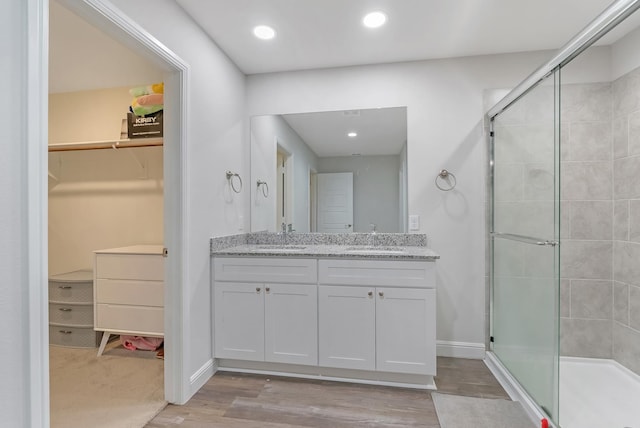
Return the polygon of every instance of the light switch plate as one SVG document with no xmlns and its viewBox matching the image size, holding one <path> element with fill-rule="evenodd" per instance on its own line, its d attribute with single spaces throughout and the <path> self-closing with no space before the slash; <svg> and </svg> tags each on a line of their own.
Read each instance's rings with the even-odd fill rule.
<svg viewBox="0 0 640 428">
<path fill-rule="evenodd" d="M 420 230 L 420 216 L 418 215 L 409 215 L 409 230 L 413 231 L 417 231 Z"/>
</svg>

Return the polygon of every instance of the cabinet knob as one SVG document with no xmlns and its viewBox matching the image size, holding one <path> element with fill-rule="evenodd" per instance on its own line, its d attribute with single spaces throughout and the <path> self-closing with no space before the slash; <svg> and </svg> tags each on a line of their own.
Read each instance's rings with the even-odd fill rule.
<svg viewBox="0 0 640 428">
<path fill-rule="evenodd" d="M 369 297 L 372 297 L 373 295 L 373 291 L 370 291 L 367 293 Z"/>
<path fill-rule="evenodd" d="M 266 293 L 269 293 L 270 291 L 270 287 L 266 287 L 265 289 Z"/>
<path fill-rule="evenodd" d="M 260 293 L 261 289 L 260 287 L 256 287 L 256 293 Z"/>
<path fill-rule="evenodd" d="M 384 292 L 381 291 L 378 293 L 381 298 L 384 297 Z"/>
</svg>

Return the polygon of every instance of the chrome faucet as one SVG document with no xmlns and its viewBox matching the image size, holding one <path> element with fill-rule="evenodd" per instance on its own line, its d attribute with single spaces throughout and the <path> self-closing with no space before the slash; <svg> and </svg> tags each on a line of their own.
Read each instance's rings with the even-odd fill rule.
<svg viewBox="0 0 640 428">
<path fill-rule="evenodd" d="M 284 245 L 286 244 L 287 228 L 287 227 L 286 223 L 282 222 L 280 232 L 277 234 L 281 235 L 281 244 Z"/>
<path fill-rule="evenodd" d="M 371 247 L 376 245 L 376 224 L 374 223 L 370 223 L 371 230 L 370 239 L 369 239 Z"/>
</svg>

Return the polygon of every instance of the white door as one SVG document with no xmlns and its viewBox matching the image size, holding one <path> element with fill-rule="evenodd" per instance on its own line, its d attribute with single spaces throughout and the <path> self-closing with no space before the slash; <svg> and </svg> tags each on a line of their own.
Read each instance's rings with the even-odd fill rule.
<svg viewBox="0 0 640 428">
<path fill-rule="evenodd" d="M 281 284 L 265 284 L 265 361 L 283 363 L 311 365 L 317 365 L 318 359 L 317 348 L 317 285 Z"/>
<path fill-rule="evenodd" d="M 318 286 L 319 324 L 319 366 L 353 369 L 375 370 L 375 307 L 374 288 L 366 287 L 332 286 Z"/>
<path fill-rule="evenodd" d="M 376 288 L 376 369 L 380 371 L 405 373 L 434 375 L 436 370 L 435 333 L 435 289 Z"/>
<path fill-rule="evenodd" d="M 321 173 L 317 175 L 317 184 L 318 188 L 317 193 L 318 199 L 317 210 L 318 208 L 317 224 L 318 232 L 325 233 L 336 233 L 353 232 L 353 173 Z"/>
<path fill-rule="evenodd" d="M 224 283 L 216 282 L 214 286 L 215 305 L 214 303 L 214 328 L 215 358 L 229 358 L 258 361 L 264 361 L 264 288 L 262 284 L 248 283 Z"/>
</svg>

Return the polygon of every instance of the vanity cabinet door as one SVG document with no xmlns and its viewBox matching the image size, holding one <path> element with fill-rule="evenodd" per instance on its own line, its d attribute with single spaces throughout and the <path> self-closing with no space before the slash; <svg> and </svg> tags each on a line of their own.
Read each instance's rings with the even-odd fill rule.
<svg viewBox="0 0 640 428">
<path fill-rule="evenodd" d="M 214 333 L 215 357 L 259 361 L 264 361 L 264 288 L 263 284 L 247 283 L 236 283 L 216 282 L 214 286 L 214 308 L 215 312 L 214 319 Z"/>
<path fill-rule="evenodd" d="M 317 285 L 281 284 L 265 284 L 265 361 L 272 362 L 311 365 L 318 365 L 317 321 Z"/>
<path fill-rule="evenodd" d="M 435 345 L 436 341 L 435 320 L 435 289 L 376 288 L 376 369 L 380 371 L 432 375 L 436 373 Z"/>
<path fill-rule="evenodd" d="M 375 370 L 375 300 L 374 296 L 375 288 L 342 286 L 319 286 L 319 362 L 321 366 L 351 369 Z"/>
</svg>

